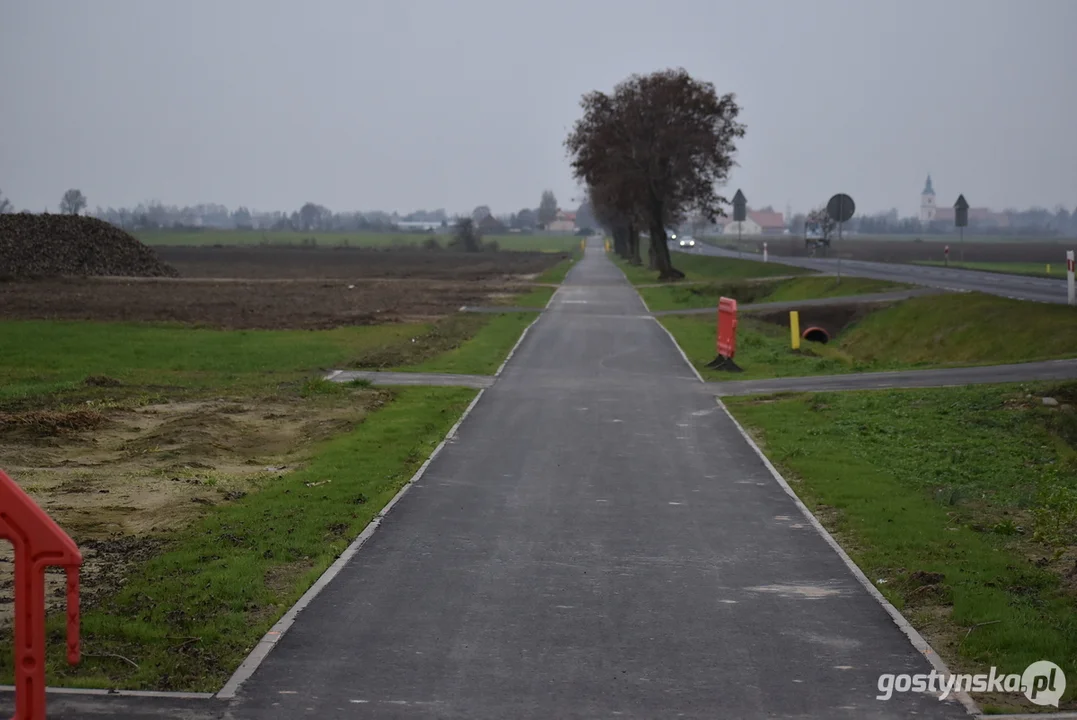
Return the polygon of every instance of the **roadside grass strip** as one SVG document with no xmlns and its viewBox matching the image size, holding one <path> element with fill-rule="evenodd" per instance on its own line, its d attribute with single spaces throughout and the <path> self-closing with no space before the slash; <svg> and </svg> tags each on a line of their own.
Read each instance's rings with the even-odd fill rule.
<svg viewBox="0 0 1077 720">
<path fill-rule="evenodd" d="M 984 386 L 976 388 L 827 393 L 728 399 L 723 402 L 758 442 L 804 502 L 879 589 L 943 657 L 954 672 L 980 672 L 993 665 L 1001 672 L 1021 673 L 1031 662 L 1049 658 L 1072 677 L 1077 670 L 1077 410 L 1077 383 Z M 1013 696 L 977 698 L 986 708 L 1012 709 Z M 1069 684 L 1063 705 L 1076 710 L 1074 684 Z M 1059 406 L 1043 406 L 1044 396 L 1060 400 Z"/>
<path fill-rule="evenodd" d="M 734 375 L 705 368 L 715 356 L 715 318 L 708 316 L 664 316 L 658 319 L 671 333 L 706 380 L 739 380 L 877 371 L 1017 363 L 1077 357 L 1077 308 L 1020 301 L 977 293 L 915 297 L 871 312 L 826 344 L 802 341 L 800 349 L 792 350 L 788 328 L 743 315 L 738 323 L 736 363 L 745 371 Z"/>
</svg>

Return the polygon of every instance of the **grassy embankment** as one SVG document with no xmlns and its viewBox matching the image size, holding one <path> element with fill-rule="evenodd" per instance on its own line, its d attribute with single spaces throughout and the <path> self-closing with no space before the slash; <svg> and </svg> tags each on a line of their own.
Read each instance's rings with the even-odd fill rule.
<svg viewBox="0 0 1077 720">
<path fill-rule="evenodd" d="M 814 273 L 807 269 L 746 259 L 717 257 L 673 252 L 674 265 L 687 275 L 683 280 L 671 283 L 657 283 L 655 272 L 617 259 L 617 263 L 637 289 L 649 309 L 656 312 L 715 307 L 722 296 L 731 297 L 742 303 L 778 302 L 866 294 L 906 288 L 906 285 L 862 278 L 837 278 L 822 276 L 813 277 Z"/>
<path fill-rule="evenodd" d="M 736 362 L 746 371 L 736 375 L 708 370 L 703 366 L 715 356 L 715 331 L 713 317 L 667 316 L 660 319 L 707 380 L 745 379 L 970 365 L 1015 363 L 1077 356 L 1077 309 L 1065 306 L 1025 302 L 976 293 L 917 297 L 873 312 L 826 345 L 803 342 L 799 351 L 791 350 L 788 328 L 743 316 L 738 327 Z"/>
<path fill-rule="evenodd" d="M 996 386 L 971 388 L 842 393 L 727 399 L 728 407 L 756 438 L 806 504 L 883 593 L 931 643 L 955 672 L 987 672 L 992 665 L 1004 673 L 1021 673 L 1033 660 L 1050 659 L 1071 676 L 1077 669 L 1077 411 L 1077 382 L 1051 386 Z M 1036 710 L 1017 694 L 975 697 L 987 711 Z M 1071 682 L 1062 707 L 1077 709 Z M 1053 396 L 1062 406 L 1044 407 L 1040 396 Z"/>
</svg>

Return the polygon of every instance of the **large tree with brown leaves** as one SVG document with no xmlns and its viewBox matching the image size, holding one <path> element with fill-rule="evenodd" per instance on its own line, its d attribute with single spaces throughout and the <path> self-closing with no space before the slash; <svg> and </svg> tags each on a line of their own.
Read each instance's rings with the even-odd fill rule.
<svg viewBox="0 0 1077 720">
<path fill-rule="evenodd" d="M 711 221 L 725 214 L 723 208 L 729 201 L 717 193 L 734 165 L 735 141 L 746 133 L 744 125 L 736 121 L 740 109 L 732 94 L 718 95 L 713 84 L 693 79 L 683 68 L 644 75 L 633 75 L 616 86 L 611 94 L 594 91 L 584 96 L 581 103 L 584 112 L 565 142 L 576 177 L 609 197 L 617 212 L 626 220 L 640 220 L 649 232 L 654 264 L 662 279 L 682 279 L 683 274 L 672 266 L 665 229 L 694 211 Z"/>
</svg>

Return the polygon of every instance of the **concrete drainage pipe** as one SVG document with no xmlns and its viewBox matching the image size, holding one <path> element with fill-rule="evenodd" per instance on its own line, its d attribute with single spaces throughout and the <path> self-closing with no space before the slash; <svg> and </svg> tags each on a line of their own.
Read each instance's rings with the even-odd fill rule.
<svg viewBox="0 0 1077 720">
<path fill-rule="evenodd" d="M 824 328 L 818 327 L 809 327 L 803 331 L 802 338 L 807 341 L 824 344 L 828 343 L 830 336 L 828 332 Z"/>
</svg>

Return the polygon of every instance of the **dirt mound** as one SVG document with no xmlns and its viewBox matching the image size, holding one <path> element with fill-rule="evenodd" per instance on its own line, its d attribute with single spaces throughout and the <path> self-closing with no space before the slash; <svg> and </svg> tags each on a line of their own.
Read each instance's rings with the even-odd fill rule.
<svg viewBox="0 0 1077 720">
<path fill-rule="evenodd" d="M 105 417 L 94 410 L 75 410 L 66 412 L 54 411 L 38 411 L 14 413 L 0 412 L 0 434 L 20 431 L 35 435 L 53 436 L 71 432 L 77 432 L 96 428 L 105 422 Z"/>
<path fill-rule="evenodd" d="M 98 219 L 81 216 L 21 213 L 0 215 L 0 279 L 70 276 L 120 276 L 177 277 L 178 271 L 160 261 L 155 252 L 121 229 Z"/>
</svg>

